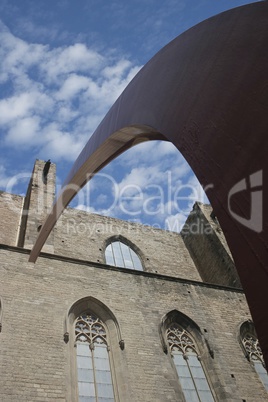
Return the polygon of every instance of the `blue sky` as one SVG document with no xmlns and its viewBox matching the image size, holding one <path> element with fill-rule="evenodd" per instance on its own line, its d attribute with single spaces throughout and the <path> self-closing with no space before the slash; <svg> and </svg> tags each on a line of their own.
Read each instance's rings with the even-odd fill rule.
<svg viewBox="0 0 268 402">
<path fill-rule="evenodd" d="M 144 64 L 160 49 L 178 35 L 199 22 L 221 12 L 254 1 L 230 0 L 161 0 L 115 0 L 0 0 L 0 52 L 1 56 L 0 77 L 0 190 L 23 194 L 36 158 L 51 161 L 57 164 L 57 186 L 61 185 L 79 153 L 104 116 L 125 87 Z M 104 169 L 90 183 L 72 202 L 72 206 L 90 211 L 176 231 L 180 229 L 195 200 L 207 201 L 199 184 L 184 159 L 171 144 L 159 142 L 141 144 L 126 152 Z M 149 154 L 153 159 L 147 160 Z"/>
</svg>

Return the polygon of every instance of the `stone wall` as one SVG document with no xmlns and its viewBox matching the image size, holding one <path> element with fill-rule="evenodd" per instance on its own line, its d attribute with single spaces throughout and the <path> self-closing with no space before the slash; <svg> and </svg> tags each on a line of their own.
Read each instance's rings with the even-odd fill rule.
<svg viewBox="0 0 268 402">
<path fill-rule="evenodd" d="M 49 212 L 53 203 L 55 194 L 56 174 L 56 168 L 55 164 L 50 164 L 48 174 L 44 177 L 44 168 L 47 162 L 40 160 L 36 160 L 25 198 L 23 208 L 23 217 L 21 224 L 19 239 L 19 246 L 31 249 L 37 237 L 44 220 Z M 53 252 L 53 232 L 43 248 L 47 251 Z"/>
<path fill-rule="evenodd" d="M 115 238 L 119 236 L 132 246 L 141 258 L 143 266 L 145 271 L 157 273 L 195 280 L 201 280 L 200 276 L 186 247 L 185 246 L 180 234 L 161 230 L 139 224 L 133 223 L 76 210 L 68 208 L 61 217 L 54 231 L 54 250 L 55 254 L 62 255 L 74 258 L 101 263 L 105 263 L 105 250 L 107 242 L 110 238 Z"/>
<path fill-rule="evenodd" d="M 9 245 L 13 246 L 17 245 L 18 240 L 19 230 L 21 219 L 22 210 L 24 199 L 24 197 L 17 195 L 7 193 L 3 192 L 0 192 L 0 243 Z"/>
<path fill-rule="evenodd" d="M 1 347 L 0 377 L 1 387 L 1 402 L 26 401 L 66 401 L 73 402 L 75 398 L 75 350 L 72 339 L 73 327 L 69 327 L 70 339 L 66 344 L 63 339 L 69 309 L 77 300 L 90 297 L 99 300 L 111 310 L 117 320 L 125 346 L 124 351 L 119 347 L 118 339 L 111 339 L 111 351 L 118 390 L 118 401 L 125 402 L 141 401 L 148 402 L 156 401 L 161 402 L 180 400 L 176 375 L 169 356 L 163 350 L 159 333 L 159 326 L 164 315 L 175 309 L 190 317 L 200 327 L 204 343 L 201 356 L 212 387 L 217 396 L 217 401 L 236 402 L 259 402 L 267 400 L 267 394 L 251 365 L 246 359 L 238 341 L 239 324 L 251 317 L 242 291 L 160 276 L 156 274 L 109 267 L 103 265 L 95 266 L 89 263 L 79 263 L 75 260 L 41 256 L 35 265 L 28 263 L 28 251 L 8 249 L 2 246 L 0 250 L 1 263 L 0 268 L 1 283 L 0 292 L 3 302 L 3 329 L 0 335 Z M 208 348 L 207 344 L 214 354 L 213 359 Z"/>
<path fill-rule="evenodd" d="M 25 401 L 38 402 L 75 402 L 77 398 L 76 366 L 74 340 L 74 311 L 79 302 L 93 313 L 99 314 L 107 326 L 113 377 L 116 385 L 115 402 L 165 402 L 183 400 L 172 358 L 164 352 L 161 334 L 161 322 L 169 312 L 178 311 L 190 318 L 200 329 L 199 352 L 217 402 L 261 402 L 267 400 L 267 393 L 253 368 L 246 358 L 238 340 L 240 325 L 251 318 L 243 292 L 230 286 L 239 286 L 232 258 L 216 220 L 212 217 L 210 207 L 199 204 L 195 206 L 196 215 L 190 215 L 188 222 L 196 223 L 196 218 L 210 230 L 210 234 L 197 237 L 183 235 L 68 208 L 60 218 L 36 264 L 28 263 L 29 251 L 53 199 L 55 188 L 55 165 L 51 166 L 47 184 L 42 179 L 44 161 L 37 161 L 25 198 L 0 192 L 0 279 L 0 317 L 2 328 L 0 335 L 0 376 L 1 402 Z M 144 270 L 138 271 L 105 265 L 105 247 L 111 238 L 124 240 L 140 255 Z M 21 215 L 23 208 L 30 214 Z"/>
<path fill-rule="evenodd" d="M 181 233 L 185 244 L 198 270 L 201 277 L 204 282 L 236 287 L 241 288 L 240 280 L 224 235 L 217 221 L 217 217 L 213 217 L 213 212 L 211 207 L 197 202 L 187 219 Z"/>
</svg>

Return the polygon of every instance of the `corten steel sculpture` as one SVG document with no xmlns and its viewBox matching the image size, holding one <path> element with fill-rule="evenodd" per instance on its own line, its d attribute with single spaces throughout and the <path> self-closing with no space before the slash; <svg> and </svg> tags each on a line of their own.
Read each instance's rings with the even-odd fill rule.
<svg viewBox="0 0 268 402">
<path fill-rule="evenodd" d="M 208 196 L 228 242 L 249 304 L 267 366 L 268 362 L 268 298 L 267 209 L 262 208 L 262 200 L 267 190 L 268 160 L 268 2 L 259 2 L 228 11 L 209 19 L 187 31 L 171 42 L 152 58 L 131 82 L 113 106 L 87 143 L 74 165 L 59 196 L 45 222 L 30 256 L 30 261 L 35 262 L 43 245 L 61 213 L 82 186 L 88 181 L 90 177 L 121 153 L 140 142 L 158 139 L 170 141 L 180 150 L 207 191 Z"/>
</svg>

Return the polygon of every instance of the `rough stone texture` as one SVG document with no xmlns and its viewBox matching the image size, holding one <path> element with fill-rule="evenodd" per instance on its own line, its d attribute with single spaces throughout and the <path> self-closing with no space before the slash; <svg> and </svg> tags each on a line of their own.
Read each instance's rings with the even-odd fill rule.
<svg viewBox="0 0 268 402">
<path fill-rule="evenodd" d="M 54 231 L 54 248 L 55 254 L 62 255 L 79 259 L 105 263 L 105 250 L 107 241 L 111 238 L 119 236 L 135 248 L 141 259 L 145 271 L 152 272 L 195 280 L 201 280 L 200 276 L 179 233 L 168 232 L 139 224 L 124 221 L 72 209 L 67 209 L 60 219 Z"/>
<path fill-rule="evenodd" d="M 27 262 L 28 255 L 14 250 L 2 250 L 0 251 L 1 259 L 1 283 L 0 290 L 4 303 L 3 329 L 1 335 L 1 397 L 3 402 L 11 402 L 15 400 L 36 401 L 72 401 L 69 376 L 76 373 L 68 373 L 76 350 L 71 342 L 65 344 L 63 340 L 64 328 L 64 320 L 71 305 L 80 299 L 91 296 L 103 302 L 114 314 L 118 321 L 125 344 L 125 348 L 122 352 L 117 342 L 111 345 L 115 363 L 117 382 L 127 384 L 126 389 L 119 388 L 120 401 L 126 402 L 139 401 L 172 401 L 179 400 L 176 391 L 177 380 L 168 355 L 163 352 L 158 329 L 163 316 L 172 310 L 177 309 L 187 315 L 199 325 L 211 348 L 214 352 L 214 360 L 209 356 L 208 351 L 202 355 L 210 381 L 219 401 L 238 402 L 244 399 L 248 402 L 267 401 L 267 394 L 250 364 L 246 359 L 237 339 L 238 335 L 239 325 L 250 317 L 243 292 L 161 277 L 155 274 L 137 273 L 122 269 L 98 267 L 65 260 L 41 257 L 35 266 Z"/>
<path fill-rule="evenodd" d="M 31 179 L 28 188 L 23 208 L 24 212 L 24 218 L 22 222 L 20 234 L 20 246 L 31 249 L 37 237 L 38 233 L 47 214 L 49 212 L 53 202 L 55 194 L 56 170 L 55 164 L 51 164 L 47 177 L 47 182 L 44 178 L 43 173 L 45 162 L 41 160 L 36 160 Z M 53 252 L 53 235 L 52 233 L 46 244 L 44 251 Z"/>
<path fill-rule="evenodd" d="M 217 219 L 211 206 L 207 204 L 203 204 L 199 202 L 197 202 L 195 207 L 200 209 L 200 210 L 213 230 L 214 230 L 215 235 L 217 236 L 229 255 L 231 259 L 232 260 L 233 260 L 232 255 L 227 243 L 226 239 Z"/>
<path fill-rule="evenodd" d="M 164 353 L 161 332 L 162 318 L 172 311 L 177 310 L 186 315 L 200 327 L 201 341 L 197 344 L 206 373 L 215 396 L 215 402 L 257 402 L 267 401 L 267 393 L 253 368 L 246 358 L 238 340 L 240 325 L 251 317 L 242 289 L 226 287 L 225 276 L 219 276 L 217 285 L 209 285 L 202 280 L 179 234 L 167 232 L 71 209 L 66 211 L 57 225 L 51 238 L 49 253 L 43 252 L 35 265 L 28 262 L 30 243 L 24 248 L 14 247 L 20 219 L 7 208 L 5 194 L 0 195 L 1 216 L 0 273 L 0 286 L 2 329 L 0 336 L 0 376 L 1 402 L 27 401 L 32 402 L 77 402 L 77 388 L 74 339 L 74 307 L 80 299 L 89 310 L 102 305 L 115 317 L 106 319 L 113 376 L 116 386 L 115 402 L 159 402 L 182 401 L 178 379 L 170 355 Z M 106 242 L 113 236 L 121 236 L 140 254 L 145 271 L 138 271 L 105 265 L 104 253 Z M 35 218 L 34 211 L 39 199 L 43 199 L 46 188 L 38 186 L 31 193 L 29 208 L 31 218 L 25 221 L 26 242 L 36 235 L 36 225 L 40 223 L 40 213 Z M 22 207 L 24 198 L 12 195 L 15 205 Z M 202 259 L 212 260 L 212 255 L 207 256 L 203 249 Z M 43 161 L 37 161 L 36 170 L 42 169 Z M 220 242 L 219 255 L 225 248 L 224 242 Z M 124 350 L 119 345 L 120 340 L 124 341 Z M 52 195 L 53 174 L 50 183 Z M 119 329 L 115 330 L 115 323 Z"/>
<path fill-rule="evenodd" d="M 199 203 L 195 203 L 194 207 L 186 221 L 181 233 L 184 241 L 197 268 L 203 281 L 210 283 L 219 284 L 241 288 L 241 284 L 229 249 L 223 233 L 217 221 L 217 218 L 213 216 L 213 212 L 210 206 Z"/>
<path fill-rule="evenodd" d="M 17 245 L 18 235 L 20 224 L 21 219 L 22 209 L 24 198 L 21 196 L 7 193 L 3 192 L 0 192 L 0 243 L 9 245 L 13 246 Z"/>
</svg>

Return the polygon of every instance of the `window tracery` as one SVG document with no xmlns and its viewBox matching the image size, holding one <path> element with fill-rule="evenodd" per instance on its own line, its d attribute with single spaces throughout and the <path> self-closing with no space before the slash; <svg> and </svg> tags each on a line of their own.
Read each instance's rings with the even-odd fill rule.
<svg viewBox="0 0 268 402">
<path fill-rule="evenodd" d="M 167 329 L 166 333 L 169 349 L 175 365 L 179 380 L 186 402 L 215 402 L 203 368 L 197 348 L 194 341 L 188 332 L 176 323 L 172 323 Z"/>
<path fill-rule="evenodd" d="M 249 334 L 246 334 L 242 341 L 248 357 L 251 361 L 259 360 L 260 361 L 264 364 L 263 354 L 262 353 L 261 348 L 260 348 L 258 339 Z"/>
<path fill-rule="evenodd" d="M 94 345 L 94 343 L 103 344 L 107 345 L 107 338 L 106 331 L 103 324 L 99 318 L 93 315 L 85 314 L 77 318 L 76 322 L 75 331 L 75 339 L 77 343 L 77 341 L 84 342 L 88 342 L 92 348 Z"/>
<path fill-rule="evenodd" d="M 253 335 L 249 333 L 246 333 L 242 339 L 242 343 L 246 352 L 246 355 L 249 361 L 253 363 L 254 367 L 267 391 L 268 391 L 268 375 L 266 370 L 262 352 L 259 343 L 258 339 Z"/>
<path fill-rule="evenodd" d="M 113 385 L 109 357 L 109 349 L 107 339 L 107 333 L 103 322 L 97 317 L 89 313 L 81 314 L 76 320 L 75 325 L 75 340 L 77 351 L 77 367 L 78 389 L 79 402 L 114 402 L 114 397 Z"/>
<path fill-rule="evenodd" d="M 198 355 L 195 344 L 188 334 L 185 329 L 180 328 L 178 325 L 174 324 L 167 329 L 167 336 L 168 342 L 171 352 L 174 350 L 179 350 L 182 352 L 183 356 L 186 356 L 187 352 L 192 352 Z"/>
</svg>

